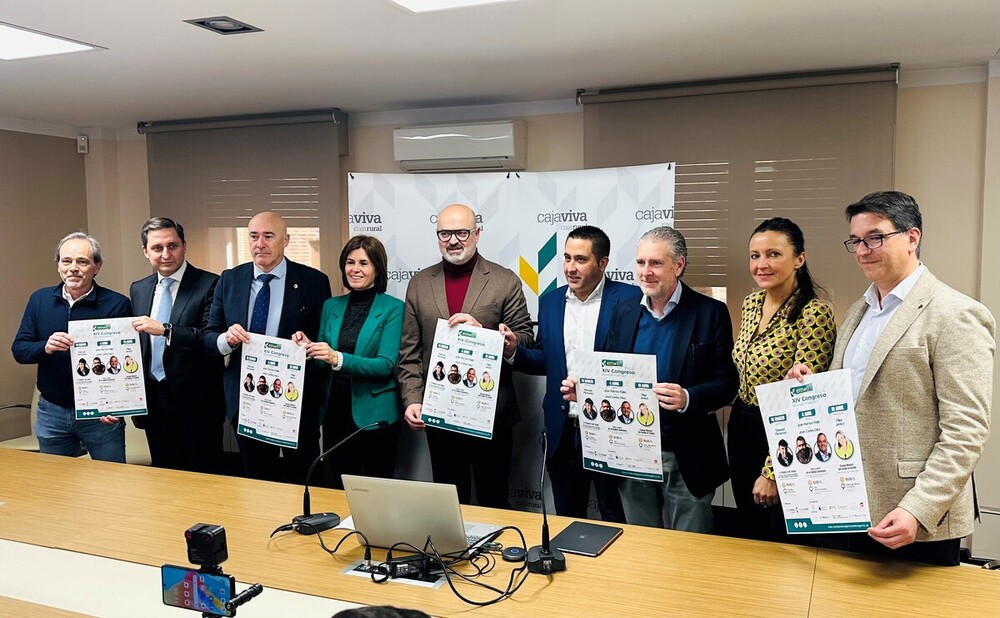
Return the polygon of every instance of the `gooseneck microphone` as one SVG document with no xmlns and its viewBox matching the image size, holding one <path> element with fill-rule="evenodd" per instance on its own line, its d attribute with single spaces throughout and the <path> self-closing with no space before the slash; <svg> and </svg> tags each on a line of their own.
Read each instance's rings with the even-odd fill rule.
<svg viewBox="0 0 1000 618">
<path fill-rule="evenodd" d="M 526 563 L 529 572 L 548 574 L 566 570 L 565 557 L 559 549 L 550 547 L 550 539 L 545 502 L 545 486 L 544 481 L 546 473 L 547 435 L 543 429 L 540 440 L 542 447 L 542 467 L 540 483 L 543 520 L 542 531 L 542 544 L 528 548 Z"/>
<path fill-rule="evenodd" d="M 389 421 L 381 420 L 366 425 L 358 429 L 318 456 L 312 464 L 307 473 L 303 498 L 303 513 L 293 518 L 293 528 L 301 534 L 310 535 L 338 526 L 341 520 L 339 514 L 327 512 L 312 514 L 311 510 L 309 488 L 311 477 L 316 467 L 321 460 L 332 453 L 344 444 L 365 430 L 372 428 L 381 428 L 389 426 Z"/>
</svg>

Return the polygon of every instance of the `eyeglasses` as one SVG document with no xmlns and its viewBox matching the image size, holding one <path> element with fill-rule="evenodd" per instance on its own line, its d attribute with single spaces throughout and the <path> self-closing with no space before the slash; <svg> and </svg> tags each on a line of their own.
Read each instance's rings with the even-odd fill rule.
<svg viewBox="0 0 1000 618">
<path fill-rule="evenodd" d="M 898 234 L 904 233 L 907 230 L 898 230 L 893 232 L 882 234 L 872 234 L 863 238 L 854 238 L 846 240 L 843 244 L 849 253 L 855 253 L 860 244 L 864 244 L 865 247 L 870 250 L 878 248 L 882 246 L 885 238 Z"/>
<path fill-rule="evenodd" d="M 447 242 L 454 236 L 458 241 L 463 242 L 467 241 L 474 230 L 472 229 L 457 229 L 455 230 L 437 230 L 436 234 L 441 242 Z"/>
</svg>

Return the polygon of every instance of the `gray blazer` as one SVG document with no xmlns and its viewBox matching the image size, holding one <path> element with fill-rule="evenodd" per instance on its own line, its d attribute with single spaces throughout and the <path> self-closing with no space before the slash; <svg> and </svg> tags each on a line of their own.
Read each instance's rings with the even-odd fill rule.
<svg viewBox="0 0 1000 618">
<path fill-rule="evenodd" d="M 973 531 L 973 490 L 970 478 L 989 436 L 995 332 L 995 319 L 983 305 L 947 286 L 925 270 L 875 343 L 855 406 L 873 524 L 881 520 L 893 507 L 902 507 L 920 522 L 916 541 L 944 540 L 963 537 Z M 842 369 L 845 350 L 867 307 L 863 298 L 851 307 L 838 334 L 831 369 Z"/>
<path fill-rule="evenodd" d="M 422 403 L 425 379 L 428 374 L 429 355 L 423 352 L 432 349 L 437 320 L 450 318 L 445 290 L 444 269 L 440 262 L 419 271 L 410 281 L 406 290 L 404 317 L 399 357 L 396 372 L 404 408 L 414 403 Z M 484 328 L 497 329 L 500 323 L 506 324 L 516 335 L 519 345 L 531 345 L 534 337 L 520 279 L 509 269 L 487 260 L 480 255 L 472 274 L 462 310 L 476 318 Z M 497 424 L 515 422 L 519 417 L 511 379 L 512 369 L 505 362 L 499 381 Z"/>
</svg>

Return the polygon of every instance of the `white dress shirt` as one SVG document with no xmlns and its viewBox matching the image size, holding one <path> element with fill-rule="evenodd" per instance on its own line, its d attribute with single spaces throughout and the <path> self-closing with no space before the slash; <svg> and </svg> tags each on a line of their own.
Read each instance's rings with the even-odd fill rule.
<svg viewBox="0 0 1000 618">
<path fill-rule="evenodd" d="M 579 361 L 578 352 L 593 352 L 595 348 L 596 331 L 600 313 L 604 287 L 606 278 L 602 276 L 597 286 L 585 300 L 580 300 L 568 287 L 566 293 L 566 302 L 564 312 L 564 344 L 568 375 L 573 376 L 579 375 L 578 367 Z M 578 402 L 570 402 L 569 417 L 578 417 Z"/>
<path fill-rule="evenodd" d="M 850 369 L 853 395 L 856 401 L 874 347 L 893 316 L 926 268 L 921 263 L 918 268 L 904 279 L 880 301 L 877 286 L 873 282 L 866 291 L 864 297 L 868 307 L 852 336 L 845 350 L 842 367 Z"/>
</svg>

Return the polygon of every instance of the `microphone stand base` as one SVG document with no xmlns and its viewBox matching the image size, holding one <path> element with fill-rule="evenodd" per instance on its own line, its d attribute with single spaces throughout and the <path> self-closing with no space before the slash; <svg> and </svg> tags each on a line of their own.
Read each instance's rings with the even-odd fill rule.
<svg viewBox="0 0 1000 618">
<path fill-rule="evenodd" d="M 335 527 L 340 524 L 341 520 L 340 516 L 335 513 L 319 513 L 315 514 L 295 516 L 292 521 L 297 532 L 304 535 L 312 535 Z"/>
<path fill-rule="evenodd" d="M 549 550 L 545 550 L 542 546 L 533 546 L 528 549 L 526 560 L 527 567 L 529 572 L 544 574 L 549 574 L 566 570 L 566 564 L 564 555 L 559 549 L 553 548 Z"/>
</svg>

